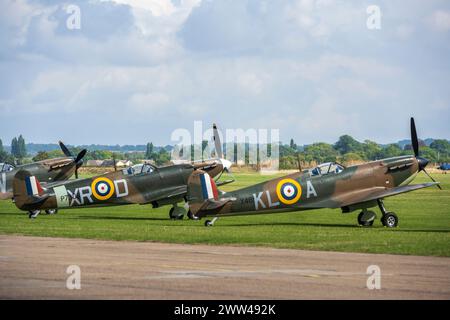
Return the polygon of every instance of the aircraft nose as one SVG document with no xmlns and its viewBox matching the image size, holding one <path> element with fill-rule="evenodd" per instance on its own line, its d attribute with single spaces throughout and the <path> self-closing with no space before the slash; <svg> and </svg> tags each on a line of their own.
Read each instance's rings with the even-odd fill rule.
<svg viewBox="0 0 450 320">
<path fill-rule="evenodd" d="M 417 157 L 418 162 L 419 166 L 419 171 L 423 170 L 428 165 L 429 161 L 428 159 L 420 157 Z"/>
</svg>

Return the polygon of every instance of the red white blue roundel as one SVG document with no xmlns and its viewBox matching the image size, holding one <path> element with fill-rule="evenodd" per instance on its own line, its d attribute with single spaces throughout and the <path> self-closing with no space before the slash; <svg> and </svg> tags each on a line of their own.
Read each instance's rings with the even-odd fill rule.
<svg viewBox="0 0 450 320">
<path fill-rule="evenodd" d="M 301 186 L 298 182 L 293 179 L 283 179 L 278 182 L 276 190 L 277 195 L 279 199 L 282 203 L 287 204 L 289 205 L 294 204 L 300 199 L 302 193 L 302 189 Z"/>
<path fill-rule="evenodd" d="M 93 181 L 91 186 L 92 192 L 95 198 L 99 200 L 106 200 L 110 198 L 113 194 L 115 192 L 114 187 L 114 183 L 113 185 L 112 181 L 107 178 L 103 177 L 99 177 Z"/>
<path fill-rule="evenodd" d="M 110 190 L 110 186 L 106 183 L 102 181 L 99 181 L 95 186 L 97 193 L 102 196 L 106 196 L 108 194 Z"/>
<path fill-rule="evenodd" d="M 281 192 L 283 196 L 283 198 L 290 200 L 292 200 L 297 195 L 298 191 L 296 187 L 291 183 L 286 183 L 282 185 Z"/>
</svg>

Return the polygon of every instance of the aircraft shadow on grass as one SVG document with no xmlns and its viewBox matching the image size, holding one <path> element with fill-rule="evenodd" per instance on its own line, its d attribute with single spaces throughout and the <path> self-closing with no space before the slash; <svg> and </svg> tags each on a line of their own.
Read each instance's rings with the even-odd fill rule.
<svg viewBox="0 0 450 320">
<path fill-rule="evenodd" d="M 79 216 L 76 218 L 81 219 L 104 220 L 117 220 L 124 221 L 128 220 L 133 221 L 168 221 L 168 219 L 166 218 L 146 217 L 128 217 L 108 216 L 94 216 L 91 215 L 87 216 Z"/>
</svg>

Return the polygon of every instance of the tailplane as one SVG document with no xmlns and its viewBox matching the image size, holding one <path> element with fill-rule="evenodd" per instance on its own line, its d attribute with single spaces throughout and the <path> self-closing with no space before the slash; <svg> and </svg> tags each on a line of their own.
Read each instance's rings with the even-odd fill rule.
<svg viewBox="0 0 450 320">
<path fill-rule="evenodd" d="M 46 195 L 40 183 L 36 177 L 31 175 L 29 171 L 23 170 L 19 170 L 14 177 L 13 184 L 13 191 L 15 203 L 18 208 L 22 210 L 30 210 L 34 208 L 48 198 L 48 195 Z"/>
<path fill-rule="evenodd" d="M 196 170 L 191 175 L 188 181 L 188 192 L 187 196 L 190 210 L 193 216 L 199 218 L 204 216 L 217 214 L 231 199 L 219 199 L 219 191 L 214 181 L 209 174 L 201 170 Z"/>
</svg>

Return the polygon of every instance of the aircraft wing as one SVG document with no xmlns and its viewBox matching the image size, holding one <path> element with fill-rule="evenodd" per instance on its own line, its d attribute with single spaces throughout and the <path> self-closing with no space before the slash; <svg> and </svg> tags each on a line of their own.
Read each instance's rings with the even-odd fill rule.
<svg viewBox="0 0 450 320">
<path fill-rule="evenodd" d="M 146 194 L 145 199 L 143 203 L 139 202 L 137 203 L 145 204 L 150 203 L 154 201 L 159 201 L 172 198 L 183 196 L 187 193 L 187 187 L 186 185 L 182 185 L 180 186 L 173 187 L 169 188 L 165 188 L 157 191 L 151 191 L 147 196 Z"/>
<path fill-rule="evenodd" d="M 312 208 L 338 208 L 356 204 L 371 201 L 396 195 L 416 190 L 433 186 L 439 184 L 438 182 L 432 182 L 428 183 L 401 186 L 388 189 L 381 187 L 377 187 L 366 189 L 359 190 L 352 192 L 346 193 L 315 203 L 310 206 Z"/>
</svg>

